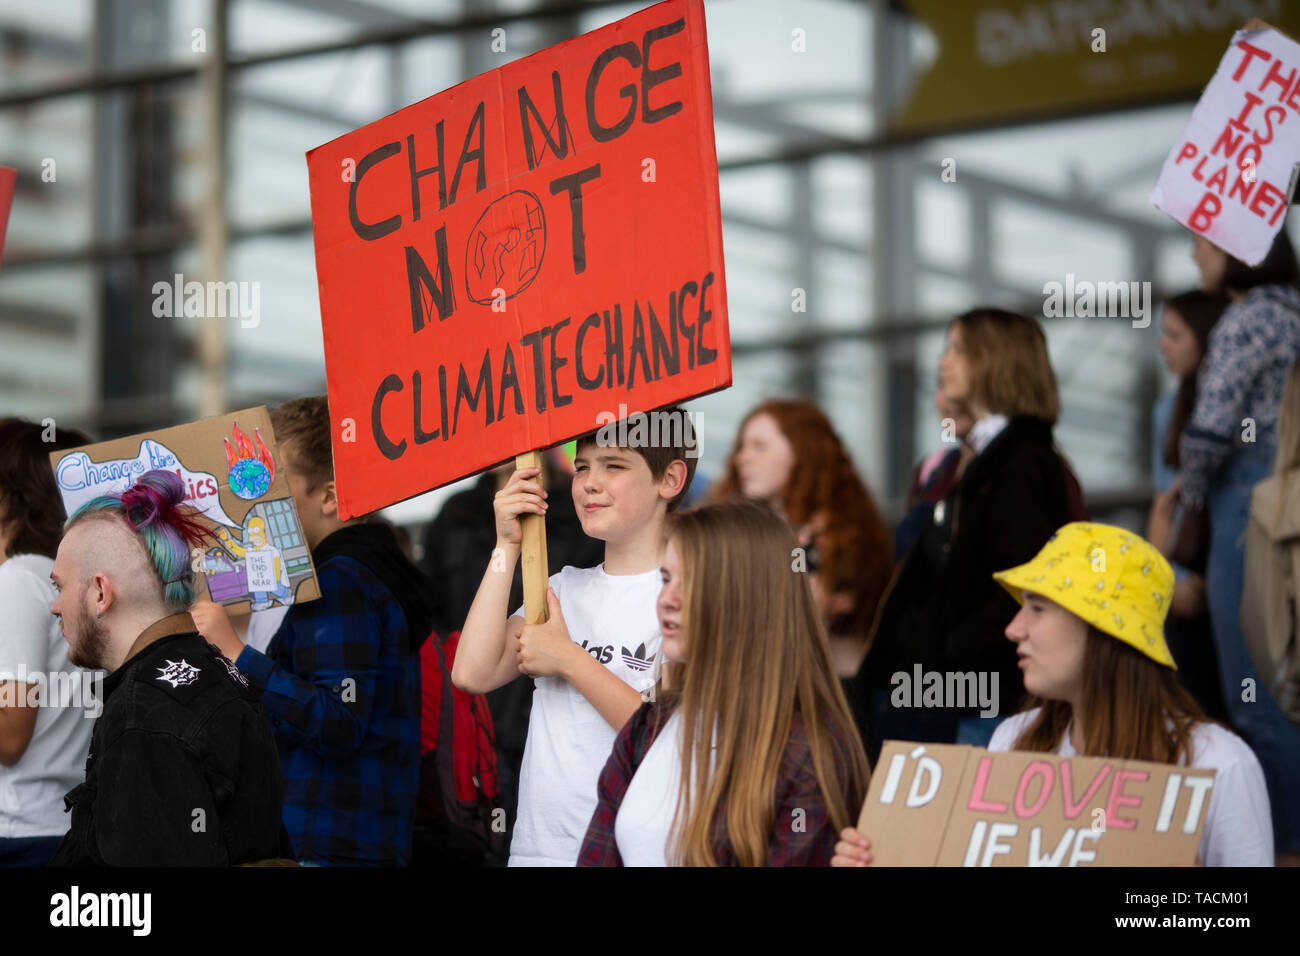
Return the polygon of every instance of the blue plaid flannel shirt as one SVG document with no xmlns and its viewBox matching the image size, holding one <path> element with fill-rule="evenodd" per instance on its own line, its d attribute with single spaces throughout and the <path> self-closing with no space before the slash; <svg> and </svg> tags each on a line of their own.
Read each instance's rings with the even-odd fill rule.
<svg viewBox="0 0 1300 956">
<path fill-rule="evenodd" d="M 418 656 L 410 651 L 406 618 L 396 597 L 370 570 L 351 558 L 334 556 L 317 567 L 321 598 L 292 606 L 264 654 L 246 646 L 235 664 L 261 689 L 263 707 L 275 731 L 285 788 L 282 817 L 299 859 L 324 864 L 359 865 L 409 865 L 419 780 L 421 687 Z"/>
</svg>

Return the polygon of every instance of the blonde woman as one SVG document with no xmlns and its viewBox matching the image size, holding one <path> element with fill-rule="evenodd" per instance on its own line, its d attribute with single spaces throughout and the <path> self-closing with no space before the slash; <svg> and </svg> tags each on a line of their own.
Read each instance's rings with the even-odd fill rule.
<svg viewBox="0 0 1300 956">
<path fill-rule="evenodd" d="M 645 705 L 624 725 L 598 783 L 598 802 L 578 860 L 578 865 L 825 865 L 831 859 L 838 831 L 854 819 L 867 790 L 868 766 L 831 659 L 827 636 L 805 574 L 792 569 L 791 553 L 798 546 L 791 528 L 765 504 L 746 502 L 707 506 L 672 517 L 662 571 L 664 583 L 658 603 L 666 675 L 655 702 Z"/>
<path fill-rule="evenodd" d="M 1014 653 L 1003 638 L 1004 629 L 1015 613 L 1015 604 L 991 579 L 992 572 L 1027 561 L 1061 524 L 1087 516 L 1077 482 L 1054 443 L 1053 430 L 1059 414 L 1058 386 L 1041 325 L 1031 317 L 981 307 L 957 317 L 948 328 L 946 349 L 940 360 L 940 390 L 946 400 L 964 404 L 974 420 L 964 440 L 976 452 L 953 489 L 932 507 L 932 515 L 900 566 L 876 618 L 867 654 L 855 682 L 854 697 L 871 705 L 861 728 L 873 760 L 884 738 L 986 745 L 1001 717 L 1019 708 L 1024 692 Z M 988 709 L 966 698 L 946 700 L 944 708 L 912 708 L 896 696 L 897 674 L 911 675 L 918 666 L 924 672 L 990 674 L 996 706 Z"/>
</svg>

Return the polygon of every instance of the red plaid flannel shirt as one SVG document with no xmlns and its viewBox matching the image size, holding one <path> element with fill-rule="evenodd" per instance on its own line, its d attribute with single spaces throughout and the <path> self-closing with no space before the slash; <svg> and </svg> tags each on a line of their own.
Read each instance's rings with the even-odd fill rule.
<svg viewBox="0 0 1300 956">
<path fill-rule="evenodd" d="M 828 813 L 814 770 L 812 757 L 799 714 L 795 714 L 788 743 L 777 774 L 775 824 L 767 862 L 768 866 L 828 866 L 838 837 Z M 672 712 L 668 706 L 647 702 L 631 717 L 618 736 L 598 782 L 598 801 L 577 861 L 577 866 L 623 866 L 615 838 L 615 820 L 631 779 Z M 731 866 L 737 862 L 725 838 L 725 824 L 715 827 L 714 855 L 720 865 Z M 847 791 L 851 767 L 843 755 L 847 747 L 836 747 L 835 773 Z"/>
</svg>

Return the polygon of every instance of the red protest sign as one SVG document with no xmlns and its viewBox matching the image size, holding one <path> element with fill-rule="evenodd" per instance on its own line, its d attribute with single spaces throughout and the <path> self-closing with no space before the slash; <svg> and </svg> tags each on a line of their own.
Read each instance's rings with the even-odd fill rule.
<svg viewBox="0 0 1300 956">
<path fill-rule="evenodd" d="M 1196 106 L 1182 134 L 1169 153 L 1149 200 L 1176 220 L 1250 266 L 1262 262 L 1282 226 L 1288 204 L 1287 195 L 1293 168 L 1300 160 L 1300 45 L 1261 21 L 1255 21 L 1237 32 Z"/>
<path fill-rule="evenodd" d="M 11 204 L 13 198 L 16 180 L 16 170 L 6 167 L 0 167 L 0 261 L 2 261 L 5 237 Z"/>
<path fill-rule="evenodd" d="M 700 0 L 668 0 L 623 20 L 484 74 L 308 152 L 315 245 L 340 511 L 346 517 L 368 512 L 527 452 L 598 428 L 600 412 L 647 410 L 725 387 L 732 382 L 705 23 Z"/>
</svg>

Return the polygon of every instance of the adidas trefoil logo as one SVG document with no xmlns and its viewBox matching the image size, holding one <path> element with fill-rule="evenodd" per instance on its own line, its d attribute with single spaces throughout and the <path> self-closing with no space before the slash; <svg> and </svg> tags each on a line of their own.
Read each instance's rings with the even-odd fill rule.
<svg viewBox="0 0 1300 956">
<path fill-rule="evenodd" d="M 642 642 L 634 651 L 630 651 L 625 647 L 621 647 L 621 658 L 626 665 L 634 670 L 640 671 L 644 671 L 648 669 L 652 663 L 651 659 L 647 657 L 646 645 Z"/>
</svg>

